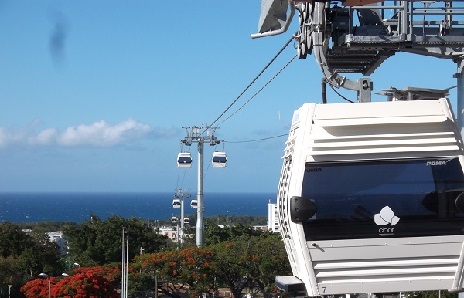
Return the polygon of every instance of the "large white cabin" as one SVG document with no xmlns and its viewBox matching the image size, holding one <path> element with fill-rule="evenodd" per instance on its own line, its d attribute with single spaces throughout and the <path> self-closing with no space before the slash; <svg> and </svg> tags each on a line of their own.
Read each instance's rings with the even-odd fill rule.
<svg viewBox="0 0 464 298">
<path fill-rule="evenodd" d="M 463 145 L 448 99 L 442 98 L 429 100 L 396 100 L 383 102 L 324 104 L 305 104 L 295 111 L 285 150 L 278 191 L 278 203 L 280 228 L 294 276 L 278 276 L 275 281 L 278 287 L 297 296 L 317 296 L 356 293 L 376 293 L 439 290 L 461 291 L 463 287 L 464 202 Z"/>
</svg>

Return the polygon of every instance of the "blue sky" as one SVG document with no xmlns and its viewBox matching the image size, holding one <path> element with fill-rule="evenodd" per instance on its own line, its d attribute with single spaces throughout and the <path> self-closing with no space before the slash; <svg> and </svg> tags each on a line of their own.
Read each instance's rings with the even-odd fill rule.
<svg viewBox="0 0 464 298">
<path fill-rule="evenodd" d="M 260 0 L 208 1 L 42 1 L 0 0 L 0 191 L 92 191 L 142 192 L 173 191 L 178 187 L 195 191 L 197 186 L 196 145 L 183 149 L 192 151 L 195 165 L 190 169 L 177 169 L 176 159 L 186 126 L 203 126 L 212 122 L 228 107 L 296 31 L 296 21 L 284 35 L 252 40 L 250 35 L 256 32 L 260 11 Z M 256 142 L 239 142 L 287 134 L 293 111 L 306 102 L 320 102 L 321 72 L 312 56 L 304 60 L 295 60 L 280 75 L 241 110 L 226 121 L 221 121 L 241 106 L 296 54 L 292 43 L 252 88 L 239 99 L 226 116 L 218 121 L 217 137 L 227 142 L 216 147 L 205 146 L 205 168 L 204 192 L 276 192 L 279 177 L 285 137 Z M 408 54 L 397 54 L 382 64 L 372 76 L 376 93 L 393 85 L 399 89 L 408 86 L 436 88 L 447 88 L 456 84 L 452 76 L 457 66 L 451 61 Z M 214 150 L 225 150 L 228 155 L 228 165 L 226 169 L 211 168 L 209 161 Z M 340 102 L 339 97 L 328 88 L 328 102 Z M 354 100 L 355 93 L 340 91 Z M 454 105 L 456 96 L 454 90 L 450 96 Z"/>
</svg>

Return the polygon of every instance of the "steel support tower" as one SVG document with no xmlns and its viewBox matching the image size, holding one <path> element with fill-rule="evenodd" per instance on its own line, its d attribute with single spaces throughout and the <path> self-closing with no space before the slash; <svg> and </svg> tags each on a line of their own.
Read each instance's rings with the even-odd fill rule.
<svg viewBox="0 0 464 298">
<path fill-rule="evenodd" d="M 221 142 L 213 135 L 217 127 L 202 127 L 194 126 L 192 127 L 183 127 L 186 129 L 187 135 L 184 139 L 181 140 L 181 144 L 188 146 L 192 146 L 192 143 L 197 143 L 198 158 L 197 185 L 197 193 L 196 197 L 197 201 L 197 209 L 196 232 L 196 246 L 199 247 L 203 246 L 204 242 L 204 221 L 203 216 L 204 212 L 203 193 L 203 159 L 204 143 L 209 143 L 210 146 L 215 146 Z"/>
</svg>

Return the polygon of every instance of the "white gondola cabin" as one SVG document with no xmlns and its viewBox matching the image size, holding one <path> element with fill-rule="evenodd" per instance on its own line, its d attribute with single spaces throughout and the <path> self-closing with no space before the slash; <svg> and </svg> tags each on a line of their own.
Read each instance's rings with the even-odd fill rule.
<svg viewBox="0 0 464 298">
<path fill-rule="evenodd" d="M 213 167 L 226 167 L 227 160 L 227 156 L 225 152 L 221 151 L 215 151 L 213 154 L 212 159 L 212 163 Z"/>
<path fill-rule="evenodd" d="M 387 102 L 318 104 L 305 104 L 295 112 L 285 151 L 278 193 L 279 220 L 281 232 L 293 271 L 293 276 L 277 276 L 276 283 L 280 289 L 308 297 L 353 293 L 369 293 L 427 291 L 442 289 L 458 292 L 463 291 L 464 229 L 464 210 L 461 206 L 464 188 L 464 148 L 448 99 L 441 98 L 436 100 L 395 100 Z"/>
<path fill-rule="evenodd" d="M 174 208 L 180 208 L 181 206 L 181 201 L 178 199 L 174 199 L 172 202 L 173 209 Z"/>
<path fill-rule="evenodd" d="M 171 220 L 172 224 L 177 224 L 178 222 L 178 218 L 174 216 L 170 218 L 172 219 Z"/>
<path fill-rule="evenodd" d="M 189 224 L 190 222 L 189 218 L 187 217 L 185 218 L 184 219 L 184 224 Z"/>
<path fill-rule="evenodd" d="M 192 200 L 190 204 L 191 208 L 197 208 L 198 204 L 198 203 L 196 199 Z"/>
<path fill-rule="evenodd" d="M 191 153 L 187 152 L 181 152 L 178 154 L 177 163 L 178 167 L 183 168 L 190 168 L 192 163 L 192 160 Z"/>
</svg>

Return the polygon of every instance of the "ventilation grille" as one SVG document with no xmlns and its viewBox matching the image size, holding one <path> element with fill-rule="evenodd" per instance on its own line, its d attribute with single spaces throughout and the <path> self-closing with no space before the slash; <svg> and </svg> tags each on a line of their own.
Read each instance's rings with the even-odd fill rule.
<svg viewBox="0 0 464 298">
<path fill-rule="evenodd" d="M 314 268 L 318 285 L 340 283 L 359 283 L 400 281 L 408 282 L 414 280 L 418 280 L 431 279 L 429 280 L 444 279 L 453 280 L 458 262 L 459 256 L 448 256 L 440 257 L 432 256 L 425 258 L 389 259 L 368 261 L 348 260 L 341 262 L 314 262 Z"/>
<path fill-rule="evenodd" d="M 454 124 L 452 115 L 444 112 L 447 100 L 428 101 L 377 103 L 347 105 L 331 108 L 321 105 L 317 105 L 311 127 L 311 142 L 308 149 L 308 154 L 319 160 L 329 159 L 338 156 L 347 156 L 364 155 L 366 160 L 369 155 L 374 155 L 378 158 L 383 156 L 412 157 L 418 155 L 426 155 L 432 152 L 440 152 L 446 155 L 452 155 L 458 153 L 461 149 L 461 142 Z"/>
<path fill-rule="evenodd" d="M 310 248 L 310 253 L 317 285 L 322 292 L 329 293 L 339 293 L 351 289 L 367 291 L 377 291 L 382 288 L 388 290 L 388 288 L 404 291 L 413 291 L 437 288 L 448 289 L 453 288 L 459 263 L 463 236 L 437 236 L 435 237 L 405 238 L 399 239 L 372 239 L 340 241 L 328 241 L 318 242 L 317 248 Z"/>
</svg>

